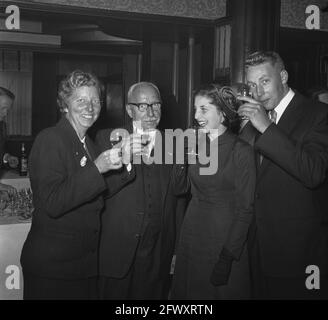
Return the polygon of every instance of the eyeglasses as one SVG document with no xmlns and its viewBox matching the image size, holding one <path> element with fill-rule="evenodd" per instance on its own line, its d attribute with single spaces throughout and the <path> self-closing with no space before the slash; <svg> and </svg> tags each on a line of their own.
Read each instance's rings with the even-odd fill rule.
<svg viewBox="0 0 328 320">
<path fill-rule="evenodd" d="M 144 112 L 148 110 L 149 107 L 151 107 L 153 111 L 159 111 L 161 108 L 162 103 L 160 102 L 156 102 L 151 104 L 143 103 L 130 103 L 128 104 L 133 105 L 137 107 L 140 112 Z"/>
</svg>

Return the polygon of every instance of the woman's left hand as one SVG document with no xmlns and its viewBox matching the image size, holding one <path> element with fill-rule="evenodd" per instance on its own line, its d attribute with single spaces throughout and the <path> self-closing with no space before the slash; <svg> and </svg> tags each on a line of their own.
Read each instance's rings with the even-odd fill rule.
<svg viewBox="0 0 328 320">
<path fill-rule="evenodd" d="M 120 148 L 112 148 L 101 153 L 94 162 L 98 169 L 100 173 L 104 173 L 110 170 L 116 170 L 122 167 L 122 153 Z"/>
</svg>

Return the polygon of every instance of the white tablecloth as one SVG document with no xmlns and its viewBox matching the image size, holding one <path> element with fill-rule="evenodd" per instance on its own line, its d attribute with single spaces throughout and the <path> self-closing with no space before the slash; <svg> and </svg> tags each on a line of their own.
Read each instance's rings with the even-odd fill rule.
<svg viewBox="0 0 328 320">
<path fill-rule="evenodd" d="M 6 171 L 0 173 L 0 182 L 6 184 L 10 185 L 16 188 L 16 189 L 29 188 L 30 186 L 30 181 L 28 177 L 25 177 L 19 176 L 19 174 L 13 171 Z"/>
<path fill-rule="evenodd" d="M 0 300 L 18 300 L 23 298 L 23 280 L 20 262 L 20 256 L 23 245 L 31 226 L 31 222 L 21 221 L 16 217 L 9 218 L 2 218 L 0 221 Z M 31 187 L 28 177 L 20 177 L 16 172 L 6 172 L 1 174 L 0 178 L 0 182 L 11 185 L 18 189 Z M 18 284 L 17 288 L 9 288 L 14 284 Z"/>
<path fill-rule="evenodd" d="M 18 224 L 4 224 L 0 225 L 0 300 L 17 300 L 22 299 L 23 295 L 23 280 L 20 262 L 19 263 L 20 258 L 21 250 L 30 228 L 31 223 L 22 223 Z M 7 278 L 13 274 L 14 269 L 10 271 L 8 268 L 10 266 L 16 266 L 17 270 L 19 270 L 18 274 L 18 278 L 19 279 L 15 278 L 15 285 L 19 282 L 19 286 L 16 288 L 10 289 L 6 286 L 6 282 L 13 279 Z M 8 275 L 6 271 L 10 273 Z"/>
</svg>

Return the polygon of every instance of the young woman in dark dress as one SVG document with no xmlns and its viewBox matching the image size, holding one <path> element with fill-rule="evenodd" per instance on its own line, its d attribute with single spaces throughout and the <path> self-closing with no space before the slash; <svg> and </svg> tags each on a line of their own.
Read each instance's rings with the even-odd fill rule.
<svg viewBox="0 0 328 320">
<path fill-rule="evenodd" d="M 214 174 L 206 175 L 200 173 L 200 168 L 208 166 L 199 163 L 176 166 L 174 181 L 177 193 L 181 194 L 191 192 L 191 199 L 182 226 L 177 252 L 171 295 L 171 299 L 250 299 L 250 282 L 247 247 L 246 245 L 248 229 L 253 216 L 253 201 L 255 186 L 255 167 L 254 152 L 250 146 L 241 140 L 230 129 L 237 119 L 233 93 L 229 87 L 221 87 L 214 84 L 210 84 L 201 88 L 196 92 L 194 100 L 195 118 L 201 131 L 207 134 L 206 140 L 199 141 L 198 155 L 211 147 L 218 155 L 218 168 Z"/>
</svg>

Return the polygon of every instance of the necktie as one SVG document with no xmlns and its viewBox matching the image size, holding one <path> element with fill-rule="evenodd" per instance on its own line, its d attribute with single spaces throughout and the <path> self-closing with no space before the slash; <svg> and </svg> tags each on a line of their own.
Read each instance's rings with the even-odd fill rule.
<svg viewBox="0 0 328 320">
<path fill-rule="evenodd" d="M 84 148 L 88 156 L 91 160 L 93 160 L 90 154 L 86 144 L 85 142 L 86 141 L 82 142 Z"/>
<path fill-rule="evenodd" d="M 274 109 L 270 111 L 269 110 L 269 115 L 270 121 L 276 124 L 277 118 L 277 113 Z M 261 153 L 260 155 L 260 163 L 261 165 L 263 160 L 263 156 Z"/>
<path fill-rule="evenodd" d="M 275 110 L 271 110 L 269 113 L 269 115 L 271 122 L 276 123 L 277 121 L 277 112 Z"/>
</svg>

